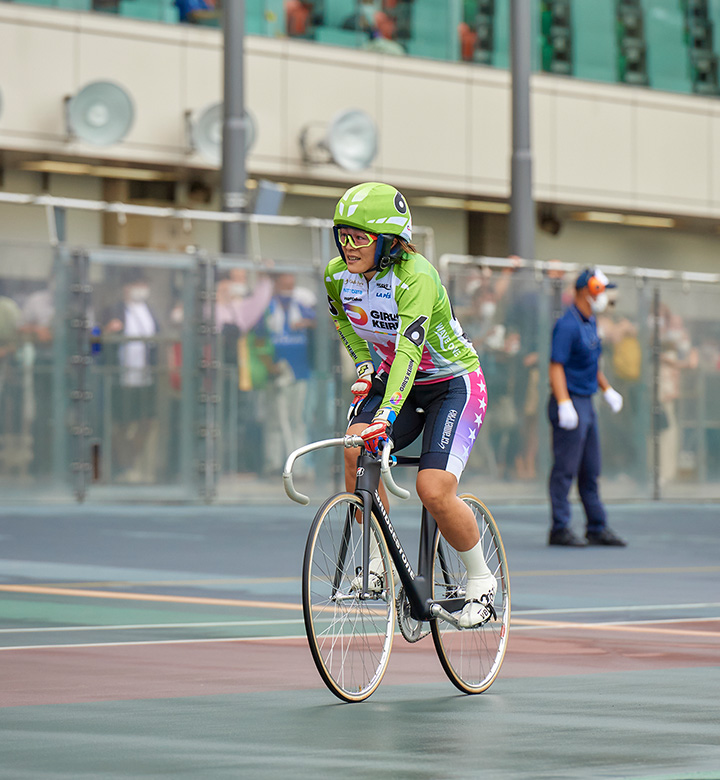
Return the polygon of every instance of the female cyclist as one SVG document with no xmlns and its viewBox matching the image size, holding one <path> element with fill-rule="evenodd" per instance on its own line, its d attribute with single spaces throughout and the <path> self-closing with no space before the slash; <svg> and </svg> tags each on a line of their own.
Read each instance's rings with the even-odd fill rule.
<svg viewBox="0 0 720 780">
<path fill-rule="evenodd" d="M 468 572 L 466 600 L 459 623 L 466 628 L 490 619 L 497 582 L 486 565 L 473 512 L 457 496 L 458 482 L 487 411 L 487 391 L 477 355 L 453 313 L 447 294 L 435 268 L 411 245 L 412 225 L 409 207 L 400 192 L 388 184 L 369 182 L 350 187 L 338 203 L 334 214 L 335 238 L 340 255 L 328 263 L 325 276 L 330 311 L 342 342 L 356 365 L 357 379 L 351 389 L 354 396 L 347 433 L 362 436 L 367 450 L 375 455 L 390 437 L 398 450 L 408 445 L 423 431 L 422 449 L 416 487 L 420 500 L 435 519 L 443 536 L 458 552 Z M 346 488 L 353 491 L 358 450 L 348 449 L 345 456 Z M 371 589 L 383 585 L 373 568 L 372 549 L 369 576 Z M 382 361 L 376 374 L 368 345 L 372 344 Z"/>
</svg>

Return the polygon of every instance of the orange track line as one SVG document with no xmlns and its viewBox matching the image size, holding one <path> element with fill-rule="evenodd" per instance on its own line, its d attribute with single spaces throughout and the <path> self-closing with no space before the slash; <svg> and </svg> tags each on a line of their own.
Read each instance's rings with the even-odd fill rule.
<svg viewBox="0 0 720 780">
<path fill-rule="evenodd" d="M 235 606 L 278 609 L 294 611 L 302 610 L 302 606 L 298 604 L 204 597 L 175 596 L 171 595 L 121 592 L 91 590 L 24 585 L 0 585 L 0 591 L 21 593 L 109 599 L 210 605 Z"/>
</svg>

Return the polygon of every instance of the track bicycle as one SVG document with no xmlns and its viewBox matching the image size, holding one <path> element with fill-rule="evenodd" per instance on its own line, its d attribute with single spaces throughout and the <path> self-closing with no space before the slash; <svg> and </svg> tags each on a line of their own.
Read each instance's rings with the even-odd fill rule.
<svg viewBox="0 0 720 780">
<path fill-rule="evenodd" d="M 441 664 L 452 683 L 465 694 L 477 694 L 486 690 L 498 676 L 507 647 L 510 618 L 510 590 L 507 560 L 497 524 L 484 503 L 468 493 L 459 496 L 472 510 L 477 521 L 487 564 L 499 583 L 490 620 L 470 628 L 460 628 L 458 621 L 464 605 L 467 574 L 458 553 L 443 539 L 431 514 L 423 507 L 422 513 L 417 571 L 413 568 L 377 491 L 381 476 L 389 492 L 406 499 L 411 494 L 395 482 L 390 471 L 392 466 L 418 466 L 419 457 L 390 455 L 391 442 L 378 457 L 368 453 L 360 436 L 347 436 L 310 443 L 288 455 L 283 474 L 284 487 L 289 498 L 307 506 L 309 498 L 295 490 L 292 471 L 296 458 L 323 447 L 362 447 L 357 463 L 355 493 L 342 492 L 327 499 L 319 509 L 310 528 L 303 559 L 302 594 L 304 622 L 311 653 L 321 678 L 334 694 L 348 703 L 366 700 L 378 687 L 387 668 L 394 636 L 396 615 L 400 632 L 407 642 L 417 642 L 430 632 Z M 371 550 L 374 554 L 375 571 L 370 571 Z M 395 575 L 401 582 L 395 594 Z"/>
</svg>

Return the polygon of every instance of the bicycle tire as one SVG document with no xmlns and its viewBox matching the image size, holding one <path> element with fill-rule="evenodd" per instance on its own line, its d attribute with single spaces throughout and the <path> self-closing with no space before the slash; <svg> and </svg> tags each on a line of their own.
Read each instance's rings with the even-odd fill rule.
<svg viewBox="0 0 720 780">
<path fill-rule="evenodd" d="M 478 694 L 486 690 L 498 676 L 507 649 L 510 621 L 510 588 L 508 567 L 504 547 L 496 522 L 483 502 L 468 493 L 459 497 L 472 509 L 477 520 L 486 560 L 491 571 L 499 581 L 495 601 L 496 619 L 471 629 L 460 629 L 441 619 L 431 620 L 431 630 L 436 651 L 442 666 L 452 683 L 460 690 L 468 694 Z M 458 554 L 438 533 L 434 554 L 433 598 L 437 600 L 452 597 L 464 597 L 467 574 Z"/>
<path fill-rule="evenodd" d="M 394 584 L 390 556 L 375 517 L 371 515 L 371 530 L 381 552 L 383 590 L 377 595 L 363 600 L 351 584 L 362 564 L 362 524 L 355 519 L 358 512 L 362 513 L 363 500 L 353 494 L 343 493 L 331 497 L 319 509 L 312 523 L 306 545 L 303 564 L 302 597 L 305 628 L 312 656 L 319 674 L 332 693 L 346 702 L 357 702 L 366 699 L 377 689 L 387 668 L 394 634 Z"/>
</svg>

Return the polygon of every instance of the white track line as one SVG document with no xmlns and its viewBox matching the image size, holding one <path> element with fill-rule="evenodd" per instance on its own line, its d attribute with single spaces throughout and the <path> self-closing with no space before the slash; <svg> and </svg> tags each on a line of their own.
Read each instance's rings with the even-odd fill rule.
<svg viewBox="0 0 720 780">
<path fill-rule="evenodd" d="M 234 642 L 283 641 L 305 639 L 305 634 L 297 635 L 246 637 L 198 638 L 112 642 L 33 645 L 0 647 L 0 651 L 63 649 L 131 646 L 182 644 L 194 644 L 220 642 Z M 653 628 L 644 628 L 648 626 L 655 626 L 693 622 L 720 622 L 719 618 L 687 618 L 629 621 L 616 621 L 597 623 L 556 623 L 548 622 L 541 625 L 514 625 L 511 631 L 546 630 L 599 630 L 603 628 L 626 627 L 637 627 L 639 631 L 652 632 Z M 693 635 L 705 636 L 709 639 L 718 637 L 716 633 L 693 632 Z M 668 633 L 662 629 L 658 629 L 658 633 Z"/>
<path fill-rule="evenodd" d="M 720 603 L 694 603 L 692 604 L 672 604 L 650 605 L 614 606 L 590 607 L 562 608 L 558 608 L 530 610 L 513 610 L 512 615 L 522 615 L 526 616 L 550 614 L 591 613 L 610 612 L 633 611 L 648 611 L 678 609 L 691 609 L 720 608 Z"/>
</svg>

